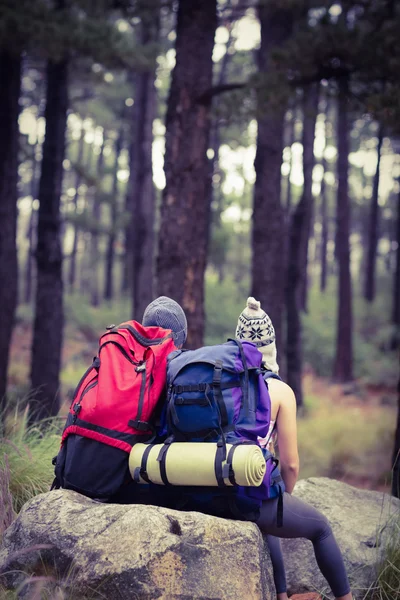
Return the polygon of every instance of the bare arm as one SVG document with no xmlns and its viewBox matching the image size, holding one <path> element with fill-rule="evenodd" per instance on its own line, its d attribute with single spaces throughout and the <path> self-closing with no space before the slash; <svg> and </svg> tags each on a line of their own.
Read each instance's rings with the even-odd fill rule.
<svg viewBox="0 0 400 600">
<path fill-rule="evenodd" d="M 279 406 L 276 419 L 277 425 L 277 439 L 279 451 L 280 469 L 287 493 L 292 493 L 294 487 L 299 473 L 299 459 L 297 443 L 296 400 L 293 391 L 288 385 L 280 381 L 274 380 L 269 383 L 269 389 L 272 401 L 277 403 Z"/>
</svg>

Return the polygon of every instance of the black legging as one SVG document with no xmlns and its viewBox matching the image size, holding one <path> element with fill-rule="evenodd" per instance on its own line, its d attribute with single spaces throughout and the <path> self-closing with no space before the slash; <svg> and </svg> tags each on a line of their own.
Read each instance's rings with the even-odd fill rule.
<svg viewBox="0 0 400 600">
<path fill-rule="evenodd" d="M 263 502 L 257 524 L 263 533 L 267 534 L 267 541 L 270 551 L 276 589 L 277 594 L 286 592 L 286 584 L 285 571 L 279 541 L 275 538 L 305 538 L 312 541 L 316 559 L 321 572 L 328 582 L 333 594 L 336 598 L 349 594 L 350 588 L 341 553 L 327 519 L 318 511 L 314 507 L 287 493 L 283 494 L 283 527 L 277 527 L 277 498 L 269 500 Z"/>
</svg>

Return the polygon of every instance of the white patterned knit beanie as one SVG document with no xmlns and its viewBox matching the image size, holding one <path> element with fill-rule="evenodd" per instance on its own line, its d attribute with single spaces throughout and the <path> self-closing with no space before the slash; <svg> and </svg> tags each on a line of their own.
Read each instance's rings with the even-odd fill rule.
<svg viewBox="0 0 400 600">
<path fill-rule="evenodd" d="M 245 309 L 242 312 L 239 317 L 235 335 L 240 340 L 254 343 L 263 356 L 263 361 L 267 369 L 278 374 L 279 368 L 277 361 L 277 352 L 275 338 L 275 331 L 270 318 L 261 308 L 260 302 L 249 296 Z"/>
</svg>

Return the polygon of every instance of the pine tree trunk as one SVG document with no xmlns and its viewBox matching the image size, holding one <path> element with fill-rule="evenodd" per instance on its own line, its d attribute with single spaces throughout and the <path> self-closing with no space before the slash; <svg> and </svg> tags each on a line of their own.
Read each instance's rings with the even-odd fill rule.
<svg viewBox="0 0 400 600">
<path fill-rule="evenodd" d="M 119 159 L 123 146 L 123 126 L 118 135 L 115 145 L 115 158 L 112 191 L 110 232 L 108 238 L 106 253 L 105 280 L 104 298 L 107 300 L 112 300 L 114 296 L 114 279 L 113 274 L 115 254 L 115 243 L 117 235 L 117 223 L 119 214 L 118 205 L 119 201 L 118 192 L 118 168 Z"/>
<path fill-rule="evenodd" d="M 333 372 L 333 380 L 340 382 L 348 382 L 353 380 L 353 349 L 352 345 L 353 333 L 352 304 L 352 287 L 350 267 L 350 246 L 349 242 L 350 230 L 350 205 L 348 192 L 349 146 L 348 92 L 348 80 L 345 76 L 339 80 L 338 112 L 337 121 L 338 157 L 337 161 L 338 177 L 336 234 L 336 253 L 339 269 L 338 304 L 336 342 L 336 348 Z"/>
<path fill-rule="evenodd" d="M 166 143 L 165 164 L 166 186 L 163 192 L 157 266 L 158 284 L 158 293 L 172 297 L 181 304 L 188 317 L 188 335 L 187 346 L 193 348 L 202 345 L 204 328 L 204 275 L 206 266 L 210 191 L 210 171 L 206 153 L 208 148 L 210 129 L 210 98 L 206 95 L 212 84 L 212 56 L 217 19 L 216 12 L 216 0 L 181 0 L 178 9 L 176 49 L 176 63 L 172 76 L 166 120 Z"/>
<path fill-rule="evenodd" d="M 318 109 L 318 86 L 314 84 L 304 91 L 304 115 L 302 143 L 303 147 L 303 162 L 304 184 L 302 196 L 294 211 L 290 226 L 290 234 L 286 294 L 287 316 L 287 342 L 286 346 L 287 368 L 287 381 L 294 391 L 298 406 L 302 406 L 303 402 L 302 383 L 302 373 L 303 357 L 301 323 L 300 313 L 302 306 L 302 292 L 307 274 L 305 263 L 309 238 L 309 233 L 313 202 L 312 189 L 312 176 L 314 164 L 314 147 L 315 127 Z"/>
<path fill-rule="evenodd" d="M 320 260 L 321 265 L 320 276 L 320 291 L 323 292 L 326 290 L 327 280 L 327 249 L 329 237 L 329 225 L 328 206 L 327 189 L 325 179 L 325 175 L 327 168 L 327 163 L 325 158 L 323 158 L 322 163 L 324 176 L 321 182 L 321 188 L 320 192 L 321 202 L 321 237 Z"/>
<path fill-rule="evenodd" d="M 396 237 L 397 235 L 396 264 L 393 285 L 393 299 L 392 318 L 392 322 L 395 327 L 395 338 L 394 347 L 398 346 L 400 343 L 400 190 L 398 194 L 397 211 L 397 230 Z"/>
<path fill-rule="evenodd" d="M 98 193 L 101 193 L 101 184 L 103 173 L 105 136 L 105 132 L 103 132 L 103 139 L 97 161 L 96 170 L 96 180 L 97 184 L 92 199 L 92 206 L 93 226 L 91 234 L 90 252 L 91 256 L 91 263 L 90 270 L 91 274 L 90 281 L 90 302 L 93 307 L 98 307 L 100 303 L 99 274 L 100 274 L 99 268 L 100 258 L 99 239 L 100 235 L 99 228 L 101 224 L 101 205 L 98 199 Z"/>
<path fill-rule="evenodd" d="M 73 242 L 70 256 L 68 278 L 68 284 L 70 292 L 74 291 L 76 280 L 76 269 L 77 255 L 79 240 L 79 228 L 76 222 L 73 226 Z M 85 133 L 82 123 L 78 149 L 77 158 L 76 160 L 78 168 L 82 165 L 84 150 L 84 137 Z M 77 170 L 75 180 L 75 192 L 73 200 L 74 209 L 76 215 L 79 196 L 79 187 L 81 183 L 81 175 Z"/>
<path fill-rule="evenodd" d="M 155 193 L 153 179 L 152 161 L 153 123 L 156 112 L 155 65 L 151 70 L 140 73 L 136 77 L 134 110 L 133 115 L 133 132 L 132 141 L 134 148 L 130 158 L 129 203 L 131 210 L 131 234 L 133 255 L 131 267 L 133 271 L 132 282 L 132 315 L 136 320 L 141 321 L 146 306 L 153 300 L 154 289 Z M 158 24 L 155 29 L 150 24 L 142 23 L 141 34 L 141 41 L 143 45 L 156 42 L 158 35 Z"/>
<path fill-rule="evenodd" d="M 37 226 L 37 211 L 34 207 L 37 196 L 39 163 L 36 159 L 36 149 L 37 145 L 36 143 L 33 152 L 33 161 L 32 176 L 30 188 L 32 198 L 31 205 L 31 213 L 29 219 L 27 234 L 28 244 L 28 250 L 26 259 L 25 272 L 24 303 L 30 304 L 32 299 L 33 278 L 34 266 L 34 257 L 35 237 Z"/>
<path fill-rule="evenodd" d="M 285 242 L 284 209 L 281 203 L 281 170 L 283 146 L 284 119 L 286 110 L 285 102 L 273 108 L 266 106 L 263 97 L 259 93 L 258 102 L 259 110 L 257 148 L 255 163 L 256 179 L 254 190 L 252 229 L 252 262 L 251 266 L 252 294 L 261 304 L 272 320 L 276 333 L 278 352 L 283 345 L 282 319 L 283 315 L 286 258 L 285 253 Z M 291 35 L 293 18 L 290 10 L 272 9 L 263 5 L 258 9 L 261 27 L 261 45 L 258 55 L 259 73 L 268 73 L 271 68 L 271 51 L 283 44 Z"/>
<path fill-rule="evenodd" d="M 379 233 L 379 186 L 380 174 L 381 152 L 383 137 L 383 129 L 381 125 L 378 134 L 377 157 L 377 165 L 373 183 L 373 190 L 370 209 L 368 232 L 368 244 L 365 279 L 364 294 L 365 299 L 370 303 L 374 301 L 376 288 L 376 273 L 376 258 Z"/>
<path fill-rule="evenodd" d="M 209 224 L 208 243 L 212 238 L 213 232 L 221 228 L 221 215 L 223 208 L 223 194 L 220 185 L 214 186 L 213 181 L 214 176 L 219 177 L 221 172 L 219 164 L 219 152 L 221 141 L 219 115 L 220 96 L 216 95 L 213 100 L 212 109 L 213 116 L 211 126 L 209 147 L 212 152 L 212 156 L 209 161 L 210 175 L 210 201 L 209 205 L 210 209 Z M 226 81 L 227 71 L 232 55 L 229 50 L 232 46 L 234 39 L 232 35 L 232 26 L 229 29 L 229 36 L 226 45 L 226 50 L 221 62 L 221 66 L 216 84 L 218 86 L 223 85 Z M 220 284 L 224 279 L 224 269 L 225 255 L 222 253 L 221 261 L 216 266 Z"/>
<path fill-rule="evenodd" d="M 313 85 L 306 93 L 304 104 L 303 129 L 303 161 L 304 183 L 303 192 L 307 197 L 307 202 L 310 208 L 306 212 L 306 221 L 305 226 L 306 230 L 304 242 L 301 247 L 303 267 L 302 268 L 303 275 L 300 284 L 300 293 L 301 311 L 308 313 L 308 299 L 309 277 L 308 269 L 309 257 L 309 247 L 310 241 L 314 236 L 314 197 L 312 192 L 313 178 L 313 171 L 315 163 L 314 149 L 315 126 L 318 113 L 319 90 L 317 85 Z M 307 167 L 304 166 L 307 162 Z"/>
<path fill-rule="evenodd" d="M 0 238 L 0 345 L 0 421 L 3 415 L 7 385 L 7 376 L 11 338 L 17 301 L 18 270 L 16 240 L 17 210 L 17 177 L 19 136 L 18 123 L 21 74 L 21 62 L 20 57 L 13 57 L 3 50 L 0 54 L 0 83 L 1 87 L 0 100 L 0 218 L 1 225 Z"/>
<path fill-rule="evenodd" d="M 290 148 L 289 172 L 287 178 L 286 199 L 286 203 L 285 210 L 288 223 L 292 207 L 292 189 L 291 178 L 293 162 L 292 151 L 292 146 L 295 140 L 294 129 L 295 131 L 295 119 L 296 121 L 295 113 L 295 109 L 294 107 L 292 116 L 288 124 L 288 143 Z"/>
<path fill-rule="evenodd" d="M 61 357 L 64 318 L 63 309 L 62 253 L 60 235 L 60 201 L 62 181 L 68 101 L 67 75 L 68 65 L 66 59 L 56 63 L 49 61 L 47 68 L 47 86 L 45 115 L 46 125 L 41 174 L 39 186 L 39 201 L 38 234 L 36 254 L 37 270 L 37 284 L 34 326 L 32 348 L 31 383 L 35 396 L 31 408 L 31 418 L 35 420 L 57 414 L 59 407 L 59 396 Z"/>
</svg>

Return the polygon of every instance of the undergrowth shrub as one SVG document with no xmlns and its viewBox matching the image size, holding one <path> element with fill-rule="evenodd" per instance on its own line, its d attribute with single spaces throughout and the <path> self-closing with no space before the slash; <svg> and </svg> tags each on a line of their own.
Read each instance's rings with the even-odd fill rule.
<svg viewBox="0 0 400 600">
<path fill-rule="evenodd" d="M 54 476 L 53 472 L 52 459 L 58 452 L 60 443 L 61 421 L 57 418 L 46 420 L 29 427 L 27 421 L 28 405 L 22 413 L 17 410 L 12 414 L 7 415 L 4 434 L 0 439 L 0 471 L 4 480 L 8 469 L 9 475 L 8 488 L 12 498 L 12 508 L 17 514 L 23 504 L 38 494 L 49 490 Z"/>
<path fill-rule="evenodd" d="M 367 412 L 360 407 L 337 403 L 333 408 L 332 401 L 307 395 L 305 401 L 307 408 L 306 415 L 298 419 L 299 452 L 301 459 L 300 478 L 306 478 L 312 476 L 324 476 L 353 481 L 366 480 L 372 488 L 387 483 L 390 478 L 390 462 L 393 440 L 393 410 L 388 407 L 370 407 Z"/>
<path fill-rule="evenodd" d="M 389 321 L 391 296 L 387 278 L 381 278 L 377 287 L 379 292 L 372 306 L 357 294 L 353 300 L 353 334 L 354 376 L 367 385 L 382 386 L 395 388 L 398 376 L 398 351 L 389 348 L 394 334 L 394 328 Z M 337 287 L 335 281 L 331 280 L 326 291 L 322 294 L 315 284 L 309 291 L 309 308 L 308 313 L 302 315 L 303 335 L 304 362 L 311 366 L 316 375 L 330 378 L 332 374 L 332 368 L 334 360 L 336 340 L 337 298 Z"/>
<path fill-rule="evenodd" d="M 400 511 L 397 511 L 384 526 L 377 540 L 377 544 L 376 579 L 374 583 L 365 595 L 364 600 L 400 600 Z"/>
</svg>

